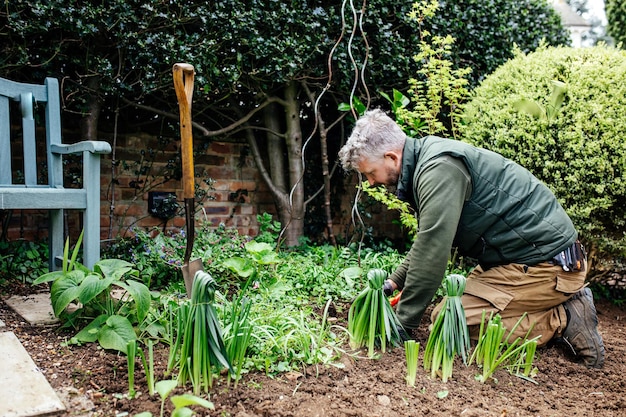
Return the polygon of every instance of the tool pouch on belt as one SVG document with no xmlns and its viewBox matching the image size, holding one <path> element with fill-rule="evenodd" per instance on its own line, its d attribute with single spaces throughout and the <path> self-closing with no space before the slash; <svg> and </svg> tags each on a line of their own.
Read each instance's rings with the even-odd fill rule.
<svg viewBox="0 0 626 417">
<path fill-rule="evenodd" d="M 582 244 L 577 240 L 573 245 L 567 248 L 553 257 L 552 262 L 556 265 L 561 266 L 565 272 L 574 271 L 585 271 L 586 252 Z"/>
</svg>

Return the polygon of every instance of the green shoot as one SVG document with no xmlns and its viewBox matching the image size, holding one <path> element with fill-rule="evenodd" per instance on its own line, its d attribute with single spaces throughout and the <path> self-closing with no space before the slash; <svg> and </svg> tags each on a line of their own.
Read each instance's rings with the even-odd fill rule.
<svg viewBox="0 0 626 417">
<path fill-rule="evenodd" d="M 405 352 L 407 367 L 407 373 L 406 377 L 407 385 L 411 387 L 415 387 L 416 378 L 417 374 L 418 363 L 418 359 L 420 344 L 414 340 L 409 340 L 404 342 Z"/>
<path fill-rule="evenodd" d="M 154 395 L 155 391 L 154 368 L 153 342 L 153 341 L 149 339 L 147 342 L 148 350 L 148 356 L 147 359 L 142 349 L 139 348 L 138 351 L 140 357 L 143 365 L 149 392 L 150 396 Z"/>
<path fill-rule="evenodd" d="M 251 303 L 248 298 L 243 297 L 239 300 L 234 301 L 231 306 L 231 311 L 230 316 L 231 322 L 229 327 L 225 329 L 225 340 L 227 356 L 233 368 L 229 373 L 228 384 L 232 378 L 236 381 L 234 385 L 236 388 L 244 365 L 245 355 L 251 340 L 252 330 L 253 328 L 249 316 Z"/>
<path fill-rule="evenodd" d="M 512 334 L 526 316 L 526 312 L 520 318 L 505 338 L 506 330 L 502 323 L 501 316 L 490 314 L 489 320 L 485 323 L 486 312 L 483 312 L 478 342 L 469 360 L 470 364 L 476 361 L 477 365 L 482 368 L 482 373 L 475 378 L 483 383 L 490 379 L 496 370 L 502 368 L 508 368 L 511 373 L 531 381 L 533 370 L 532 365 L 537 345 L 537 340 L 542 336 L 537 336 L 532 339 L 526 339 L 532 328 L 528 332 L 525 338 L 518 337 L 513 342 L 509 343 Z"/>
<path fill-rule="evenodd" d="M 127 343 L 127 354 L 128 376 L 128 388 L 129 386 L 128 396 L 131 400 L 135 397 L 136 393 L 134 386 L 135 361 L 137 345 L 136 344 L 136 340 L 132 340 Z"/>
<path fill-rule="evenodd" d="M 173 396 L 170 399 L 175 408 L 172 412 L 171 417 L 188 417 L 194 415 L 193 411 L 187 406 L 194 405 L 213 410 L 214 406 L 213 403 L 202 398 L 188 394 L 181 394 L 183 395 Z M 177 385 L 177 380 L 164 380 L 156 383 L 155 387 L 161 399 L 160 417 L 164 417 L 164 407 L 165 401 Z M 135 415 L 134 417 L 153 417 L 152 412 L 143 412 Z"/>
</svg>

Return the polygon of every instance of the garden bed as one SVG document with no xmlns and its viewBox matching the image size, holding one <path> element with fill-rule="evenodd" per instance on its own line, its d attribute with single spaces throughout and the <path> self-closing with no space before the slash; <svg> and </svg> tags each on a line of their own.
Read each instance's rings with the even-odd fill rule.
<svg viewBox="0 0 626 417">
<path fill-rule="evenodd" d="M 535 363 L 539 370 L 534 383 L 520 379 L 502 370 L 496 371 L 495 380 L 483 384 L 475 380 L 476 368 L 457 363 L 452 377 L 447 383 L 432 379 L 420 368 L 415 388 L 407 388 L 403 349 L 393 349 L 377 360 L 345 356 L 335 365 L 312 366 L 297 372 L 284 373 L 272 378 L 260 373 L 251 373 L 244 376 L 237 387 L 226 385 L 226 378 L 218 378 L 209 396 L 216 409 L 209 412 L 198 409 L 198 415 L 247 417 L 254 416 L 548 416 L 623 416 L 626 405 L 625 355 L 626 309 L 602 300 L 597 303 L 600 325 L 607 351 L 607 358 L 603 370 L 587 369 L 576 363 L 559 347 L 539 349 Z M 55 390 L 64 397 L 68 407 L 67 416 L 131 416 L 146 410 L 158 416 L 160 401 L 147 395 L 141 366 L 137 370 L 136 385 L 141 394 L 131 401 L 123 395 L 128 391 L 126 356 L 106 351 L 94 343 L 83 346 L 64 346 L 63 342 L 74 334 L 51 327 L 32 327 L 12 311 L 4 302 L 0 302 L 0 319 L 6 323 L 6 330 L 15 333 Z M 155 352 L 157 379 L 162 379 L 168 352 L 165 346 L 159 345 Z M 420 342 L 424 343 L 428 335 L 425 322 L 419 333 Z M 33 288 L 15 286 L 13 293 L 28 293 Z"/>
</svg>

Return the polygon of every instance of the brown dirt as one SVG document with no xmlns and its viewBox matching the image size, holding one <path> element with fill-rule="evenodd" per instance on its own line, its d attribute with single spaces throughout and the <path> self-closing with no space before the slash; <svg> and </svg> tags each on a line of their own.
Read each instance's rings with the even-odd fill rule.
<svg viewBox="0 0 626 417">
<path fill-rule="evenodd" d="M 498 416 L 626 416 L 626 369 L 624 337 L 626 333 L 626 309 L 603 300 L 596 303 L 607 353 L 604 369 L 587 369 L 574 361 L 563 349 L 555 346 L 539 350 L 535 363 L 539 371 L 534 383 L 520 379 L 502 370 L 496 372 L 494 380 L 484 384 L 475 380 L 476 366 L 466 367 L 461 363 L 456 363 L 452 379 L 445 383 L 438 379 L 432 379 L 420 367 L 416 387 L 408 387 L 405 381 L 405 363 L 403 349 L 395 349 L 376 360 L 344 356 L 341 361 L 343 368 L 332 366 L 317 366 L 271 378 L 259 373 L 247 374 L 237 387 L 225 386 L 225 378 L 219 378 L 209 396 L 216 409 L 209 412 L 197 409 L 198 415 L 227 417 L 278 416 L 310 417 L 315 416 Z M 5 330 L 14 332 L 53 387 L 64 400 L 68 408 L 67 416 L 130 416 L 148 410 L 158 417 L 160 401 L 147 395 L 141 364 L 137 364 L 136 387 L 143 393 L 129 401 L 123 394 L 128 391 L 126 357 L 102 350 L 95 345 L 65 347 L 62 342 L 72 335 L 51 327 L 32 327 L 0 301 L 0 318 L 7 326 Z M 158 380 L 162 378 L 168 349 L 161 347 L 156 350 Z M 420 330 L 419 337 L 423 344 L 427 336 L 426 328 Z"/>
</svg>

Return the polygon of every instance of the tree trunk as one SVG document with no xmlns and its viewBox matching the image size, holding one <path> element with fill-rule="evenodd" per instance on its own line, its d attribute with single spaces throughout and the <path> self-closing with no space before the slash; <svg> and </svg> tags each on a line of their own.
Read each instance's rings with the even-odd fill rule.
<svg viewBox="0 0 626 417">
<path fill-rule="evenodd" d="M 276 132 L 281 132 L 280 123 L 278 117 L 280 109 L 276 104 L 271 104 L 264 109 L 264 121 L 265 127 L 269 130 L 267 134 L 267 145 L 269 169 L 271 178 L 275 186 L 283 193 L 287 193 L 288 190 L 287 185 L 285 161 L 284 155 L 286 150 L 284 136 L 279 136 Z"/>
<path fill-rule="evenodd" d="M 331 191 L 330 176 L 327 140 L 327 132 L 324 121 L 320 115 L 318 115 L 318 120 L 322 165 L 322 171 L 324 187 L 324 206 L 326 218 L 326 226 L 328 239 L 332 245 L 336 245 L 336 242 L 333 231 L 333 226 L 330 199 L 330 189 Z"/>
<path fill-rule="evenodd" d="M 86 83 L 89 93 L 87 99 L 87 109 L 80 122 L 82 140 L 98 140 L 98 122 L 102 104 L 98 94 L 100 87 L 100 76 L 92 76 L 87 78 Z"/>
<path fill-rule="evenodd" d="M 289 176 L 290 187 L 288 203 L 285 214 L 290 217 L 280 220 L 285 230 L 284 236 L 285 242 L 288 246 L 296 246 L 299 242 L 299 238 L 303 236 L 304 232 L 304 189 L 303 178 L 304 170 L 302 158 L 302 131 L 300 121 L 300 104 L 297 97 L 297 82 L 290 82 L 285 91 L 285 110 Z"/>
<path fill-rule="evenodd" d="M 304 195 L 302 151 L 302 135 L 299 114 L 300 107 L 297 98 L 297 83 L 291 83 L 285 87 L 285 99 L 280 101 L 285 113 L 272 110 L 265 113 L 265 126 L 274 132 L 280 125 L 278 117 L 284 113 L 286 130 L 283 136 L 273 133 L 267 134 L 272 146 L 268 145 L 268 159 L 270 167 L 269 171 L 260 150 L 252 129 L 246 129 L 246 137 L 258 170 L 274 198 L 280 222 L 283 228 L 280 239 L 288 246 L 296 246 L 304 233 Z M 281 170 L 277 169 L 284 157 L 285 144 L 287 152 L 287 167 Z"/>
</svg>

